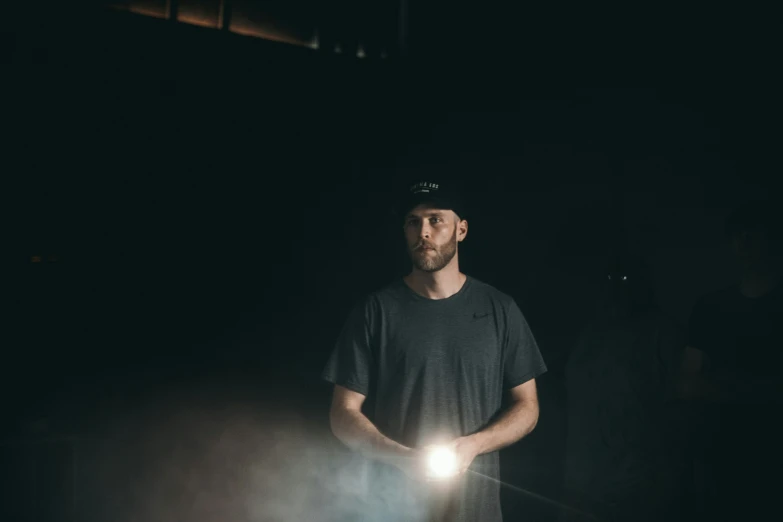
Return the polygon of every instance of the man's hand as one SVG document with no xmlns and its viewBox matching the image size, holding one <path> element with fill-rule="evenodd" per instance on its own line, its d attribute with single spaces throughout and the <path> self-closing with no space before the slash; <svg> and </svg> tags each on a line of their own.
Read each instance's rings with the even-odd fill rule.
<svg viewBox="0 0 783 522">
<path fill-rule="evenodd" d="M 443 482 L 459 476 L 465 473 L 480 451 L 478 442 L 474 437 L 466 436 L 441 444 L 427 446 L 418 452 L 424 462 L 424 466 L 428 482 Z M 437 452 L 441 455 L 435 457 L 435 463 L 432 459 Z M 433 466 L 442 466 L 442 469 L 433 469 Z"/>
<path fill-rule="evenodd" d="M 480 452 L 479 444 L 475 438 L 470 436 L 464 436 L 456 439 L 444 447 L 453 451 L 456 457 L 456 475 L 460 475 L 467 471 L 469 467 Z"/>
<path fill-rule="evenodd" d="M 426 446 L 422 448 L 407 448 L 404 456 L 395 457 L 388 462 L 404 473 L 407 477 L 415 481 L 425 483 L 440 483 L 461 475 L 465 473 L 475 459 L 480 453 L 480 446 L 476 437 L 464 436 L 442 444 Z M 433 452 L 437 450 L 451 452 L 454 456 L 453 473 L 441 473 L 433 469 L 431 459 Z M 448 468 L 448 463 L 445 463 Z"/>
<path fill-rule="evenodd" d="M 411 448 L 406 451 L 405 456 L 395 458 L 391 463 L 406 475 L 410 479 L 417 482 L 425 482 L 429 480 L 427 456 L 427 450 Z"/>
</svg>

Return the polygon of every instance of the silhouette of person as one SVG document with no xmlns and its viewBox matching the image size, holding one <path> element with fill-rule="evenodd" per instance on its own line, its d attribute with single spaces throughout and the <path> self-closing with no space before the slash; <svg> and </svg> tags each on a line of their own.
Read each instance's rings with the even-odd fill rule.
<svg viewBox="0 0 783 522">
<path fill-rule="evenodd" d="M 683 460 L 674 424 L 677 375 L 685 344 L 685 332 L 655 304 L 651 271 L 641 258 L 623 248 L 610 256 L 594 318 L 589 321 L 566 364 L 567 416 L 567 433 L 564 489 L 568 500 L 604 520 L 641 521 L 674 520 L 679 508 L 678 487 L 684 479 Z"/>
<path fill-rule="evenodd" d="M 767 514 L 777 496 L 781 463 L 780 439 L 781 373 L 783 346 L 783 292 L 780 283 L 780 229 L 778 212 L 770 202 L 756 201 L 739 206 L 728 218 L 725 225 L 726 238 L 738 271 L 738 282 L 704 296 L 694 305 L 690 318 L 688 344 L 683 363 L 682 396 L 703 408 L 697 409 L 704 414 L 696 431 L 705 480 L 703 506 L 713 520 L 747 520 L 749 516 Z"/>
</svg>

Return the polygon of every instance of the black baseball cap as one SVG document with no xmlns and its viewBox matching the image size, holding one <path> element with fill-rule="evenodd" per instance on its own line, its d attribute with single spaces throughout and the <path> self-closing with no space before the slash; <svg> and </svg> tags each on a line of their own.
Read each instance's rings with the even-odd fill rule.
<svg viewBox="0 0 783 522">
<path fill-rule="evenodd" d="M 432 179 L 425 179 L 409 183 L 396 205 L 395 214 L 399 219 L 403 219 L 415 207 L 422 204 L 427 204 L 440 209 L 454 211 L 461 219 L 465 219 L 466 204 L 462 192 L 459 188 L 457 183 L 448 180 Z"/>
</svg>

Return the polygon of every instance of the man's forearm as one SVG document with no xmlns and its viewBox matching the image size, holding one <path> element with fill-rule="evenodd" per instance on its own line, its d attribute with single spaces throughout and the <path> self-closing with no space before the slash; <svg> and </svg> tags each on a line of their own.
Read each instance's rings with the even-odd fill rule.
<svg viewBox="0 0 783 522">
<path fill-rule="evenodd" d="M 486 428 L 472 436 L 478 445 L 479 454 L 490 453 L 504 448 L 518 441 L 530 433 L 535 427 L 538 420 L 539 408 L 537 403 L 532 401 L 516 401 L 496 421 Z"/>
<path fill-rule="evenodd" d="M 343 410 L 338 412 L 333 412 L 331 416 L 331 424 L 332 430 L 336 437 L 351 449 L 369 458 L 395 465 L 403 458 L 407 457 L 411 450 L 404 446 L 383 435 L 371 421 L 361 412 L 349 410 Z"/>
</svg>

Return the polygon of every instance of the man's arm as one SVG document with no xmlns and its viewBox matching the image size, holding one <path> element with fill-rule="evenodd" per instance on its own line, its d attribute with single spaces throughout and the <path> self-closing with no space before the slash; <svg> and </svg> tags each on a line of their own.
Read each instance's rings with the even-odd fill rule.
<svg viewBox="0 0 783 522">
<path fill-rule="evenodd" d="M 412 450 L 383 435 L 371 421 L 362 413 L 361 409 L 366 397 L 362 394 L 348 389 L 339 385 L 335 385 L 330 414 L 330 420 L 331 428 L 335 436 L 348 447 L 368 458 L 388 463 L 399 467 L 401 459 L 411 456 Z"/>
<path fill-rule="evenodd" d="M 539 413 L 539 406 L 535 378 L 515 387 L 510 390 L 511 404 L 494 423 L 483 430 L 470 436 L 477 445 L 478 454 L 490 453 L 504 448 L 518 441 L 530 433 L 535 427 L 538 421 Z"/>
</svg>

